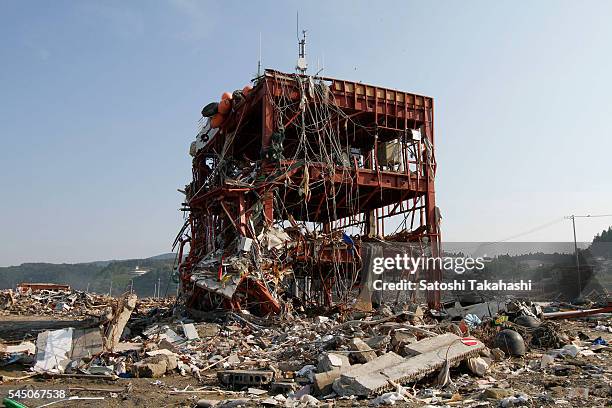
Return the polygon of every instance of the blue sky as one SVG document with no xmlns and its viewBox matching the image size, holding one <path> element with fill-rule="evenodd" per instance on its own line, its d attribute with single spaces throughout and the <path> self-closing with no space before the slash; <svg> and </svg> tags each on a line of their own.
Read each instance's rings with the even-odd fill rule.
<svg viewBox="0 0 612 408">
<path fill-rule="evenodd" d="M 30 261 L 70 262 L 141 257 L 167 252 L 183 218 L 178 209 L 182 195 L 176 191 L 190 179 L 189 144 L 195 136 L 200 108 L 226 91 L 244 87 L 256 71 L 260 32 L 264 66 L 292 72 L 296 57 L 295 16 L 299 8 L 302 26 L 308 30 L 308 58 L 312 68 L 325 61 L 324 74 L 434 96 L 436 105 L 437 199 L 443 215 L 443 237 L 455 241 L 487 241 L 503 239 L 569 214 L 612 214 L 612 78 L 612 49 L 611 2 L 540 1 L 531 3 L 503 2 L 332 1 L 324 2 L 265 1 L 261 2 L 175 0 L 171 1 L 56 1 L 52 2 L 6 1 L 0 3 L 0 227 L 0 266 Z M 520 238 L 524 240 L 560 241 L 571 240 L 571 226 L 568 220 Z M 578 240 L 587 240 L 612 222 L 612 217 L 578 221 Z"/>
</svg>

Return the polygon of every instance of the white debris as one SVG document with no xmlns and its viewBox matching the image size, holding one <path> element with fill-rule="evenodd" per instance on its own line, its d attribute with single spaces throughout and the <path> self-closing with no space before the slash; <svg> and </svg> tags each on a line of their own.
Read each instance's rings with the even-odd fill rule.
<svg viewBox="0 0 612 408">
<path fill-rule="evenodd" d="M 172 343 L 180 343 L 184 341 L 185 339 L 169 328 L 167 328 L 164 334 L 165 338 Z"/>
<path fill-rule="evenodd" d="M 72 342 L 73 328 L 68 328 L 52 331 L 46 331 L 38 335 L 37 342 L 37 350 L 36 362 L 33 368 L 34 371 L 41 372 L 63 373 L 66 367 L 70 362 L 70 354 L 72 350 Z"/>
<path fill-rule="evenodd" d="M 314 318 L 314 322 L 317 324 L 320 324 L 328 322 L 330 320 L 329 317 L 323 316 L 318 316 Z"/>
<path fill-rule="evenodd" d="M 548 354 L 544 354 L 546 355 L 543 355 L 540 361 L 540 368 L 544 369 L 554 364 L 554 360 L 555 360 L 554 356 Z"/>
<path fill-rule="evenodd" d="M 502 408 L 519 406 L 524 404 L 528 402 L 529 401 L 529 397 L 524 394 L 520 394 L 522 395 L 508 397 L 503 399 L 500 401 L 500 405 Z"/>
<path fill-rule="evenodd" d="M 481 357 L 477 357 L 475 358 L 469 358 L 467 361 L 467 365 L 471 372 L 481 377 L 485 375 L 489 368 L 489 364 L 486 360 Z"/>
<path fill-rule="evenodd" d="M 395 392 L 389 392 L 381 395 L 369 402 L 369 406 L 377 407 L 380 405 L 394 405 L 398 401 L 407 401 L 405 396 L 406 392 L 405 388 L 398 384 Z"/>
<path fill-rule="evenodd" d="M 4 347 L 6 348 L 0 351 L 10 354 L 15 353 L 35 354 L 36 352 L 36 345 L 33 343 L 29 341 L 25 341 L 17 345 L 11 345 Z"/>
<path fill-rule="evenodd" d="M 194 324 L 190 323 L 188 324 L 182 324 L 183 333 L 188 340 L 194 340 L 199 339 L 199 335 L 197 329 L 196 329 Z"/>
</svg>

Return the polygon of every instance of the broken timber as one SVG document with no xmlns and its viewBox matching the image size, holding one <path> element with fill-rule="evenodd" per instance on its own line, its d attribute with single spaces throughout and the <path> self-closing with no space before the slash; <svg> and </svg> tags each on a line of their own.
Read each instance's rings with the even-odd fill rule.
<svg viewBox="0 0 612 408">
<path fill-rule="evenodd" d="M 113 317 L 108 326 L 106 334 L 105 345 L 106 350 L 112 351 L 118 344 L 124 329 L 136 305 L 137 297 L 135 294 L 127 294 L 119 300 L 118 306 L 114 313 Z"/>
</svg>

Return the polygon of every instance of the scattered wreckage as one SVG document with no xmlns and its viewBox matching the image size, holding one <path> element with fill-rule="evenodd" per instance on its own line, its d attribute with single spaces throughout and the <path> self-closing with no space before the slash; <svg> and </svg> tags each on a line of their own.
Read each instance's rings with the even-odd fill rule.
<svg viewBox="0 0 612 408">
<path fill-rule="evenodd" d="M 112 382 L 117 390 L 125 389 L 134 378 L 152 378 L 168 395 L 185 396 L 187 406 L 281 406 L 285 407 L 330 406 L 344 399 L 354 400 L 353 405 L 386 405 L 404 401 L 433 405 L 489 406 L 552 405 L 571 401 L 587 406 L 607 405 L 612 397 L 609 360 L 612 320 L 605 312 L 560 324 L 545 316 L 556 309 L 592 310 L 592 305 L 576 306 L 534 303 L 512 300 L 498 303 L 498 308 L 489 315 L 468 313 L 480 310 L 475 307 L 461 312 L 441 313 L 416 304 L 383 305 L 374 312 L 346 311 L 309 316 L 297 311 L 262 318 L 244 311 L 209 312 L 194 320 L 173 300 L 136 299 L 135 295 L 127 294 L 120 298 L 108 298 L 107 308 L 95 325 L 88 327 L 66 327 L 32 333 L 36 337 L 19 342 L 3 340 L 0 350 L 2 366 L 20 364 L 29 369 L 19 376 L 2 376 L 2 382 L 20 384 L 35 376 L 76 380 L 89 378 Z M 26 294 L 5 293 L 1 295 L 18 300 L 12 306 L 3 305 L 4 315 L 19 318 L 22 309 L 14 305 L 41 301 Z M 581 379 L 561 389 L 541 387 L 537 393 L 531 383 L 546 379 L 558 382 L 579 374 Z M 164 377 L 182 377 L 192 385 L 182 389 L 163 386 Z M 218 395 L 214 402 L 205 397 L 210 394 Z M 520 381 L 529 375 L 532 379 L 524 384 Z"/>
</svg>

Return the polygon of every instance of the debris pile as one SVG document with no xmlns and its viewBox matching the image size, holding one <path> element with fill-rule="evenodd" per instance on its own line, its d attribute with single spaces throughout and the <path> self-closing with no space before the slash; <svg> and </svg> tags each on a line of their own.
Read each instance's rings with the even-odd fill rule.
<svg viewBox="0 0 612 408">
<path fill-rule="evenodd" d="M 602 328 L 612 324 L 609 315 L 598 315 L 599 320 L 574 320 L 562 325 L 530 315 L 536 306 L 518 309 L 510 307 L 480 319 L 471 314 L 457 316 L 411 304 L 383 306 L 373 312 L 341 311 L 325 315 L 308 315 L 294 311 L 281 316 L 258 317 L 245 311 L 207 313 L 204 321 L 182 313 L 172 315 L 160 309 L 146 318 L 136 313 L 138 303 L 135 296 L 127 294 L 119 299 L 109 299 L 109 314 L 94 327 L 84 328 L 68 327 L 39 333 L 35 342 L 0 345 L 3 364 L 22 364 L 30 370 L 21 377 L 3 376 L 3 381 L 20 381 L 33 376 L 130 381 L 148 378 L 163 385 L 166 378 L 180 377 L 192 385 L 185 389 L 165 388 L 168 393 L 186 396 L 211 393 L 233 397 L 226 401 L 192 400 L 191 404 L 229 406 L 239 401 L 248 406 L 280 406 L 284 407 L 329 406 L 345 399 L 353 400 L 355 406 L 376 406 L 408 401 L 429 405 L 500 406 L 504 407 L 571 403 L 590 406 L 610 404 L 612 396 L 609 360 L 611 334 Z"/>
<path fill-rule="evenodd" d="M 110 296 L 75 290 L 58 290 L 46 289 L 35 291 L 15 291 L 8 289 L 0 291 L 0 315 L 18 315 L 27 316 L 31 315 L 44 316 L 55 316 L 81 318 L 86 317 L 100 317 L 107 313 L 107 309 L 114 301 Z M 135 308 L 138 314 L 145 316 L 152 311 L 156 314 L 160 309 L 168 310 L 174 305 L 174 298 L 145 298 L 139 299 Z"/>
</svg>

